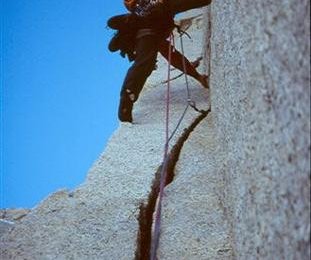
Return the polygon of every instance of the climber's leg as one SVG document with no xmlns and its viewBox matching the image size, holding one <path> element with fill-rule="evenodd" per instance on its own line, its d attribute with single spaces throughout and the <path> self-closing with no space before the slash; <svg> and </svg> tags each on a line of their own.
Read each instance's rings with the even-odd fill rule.
<svg viewBox="0 0 311 260">
<path fill-rule="evenodd" d="M 213 0 L 168 0 L 169 7 L 171 11 L 174 15 L 188 10 L 198 8 L 209 5 L 212 1 Z"/>
<path fill-rule="evenodd" d="M 183 61 L 184 58 L 186 73 L 194 78 L 200 82 L 203 86 L 203 87 L 208 88 L 207 77 L 206 75 L 199 74 L 195 67 L 191 62 L 172 46 L 168 40 L 164 40 L 159 43 L 159 51 L 165 59 L 169 60 L 169 47 L 171 50 L 171 62 L 172 66 L 173 66 L 183 72 L 184 72 Z"/>
<path fill-rule="evenodd" d="M 148 77 L 151 73 L 155 66 L 158 48 L 158 39 L 156 35 L 151 33 L 143 34 L 141 29 L 138 33 L 143 35 L 138 38 L 137 40 L 135 49 L 136 53 L 136 57 L 134 63 L 129 69 L 125 78 L 122 88 L 121 92 L 121 96 L 119 108 L 119 119 L 122 121 L 132 122 L 132 115 L 131 115 L 133 104 L 138 98 L 141 91 Z"/>
<path fill-rule="evenodd" d="M 135 60 L 133 64 L 129 69 L 123 84 L 121 92 L 128 90 L 135 95 L 134 101 L 136 101 L 148 77 L 151 73 L 155 67 L 156 60 L 158 49 L 158 37 L 154 34 L 147 34 L 137 39 L 136 46 L 135 45 L 136 56 Z"/>
</svg>

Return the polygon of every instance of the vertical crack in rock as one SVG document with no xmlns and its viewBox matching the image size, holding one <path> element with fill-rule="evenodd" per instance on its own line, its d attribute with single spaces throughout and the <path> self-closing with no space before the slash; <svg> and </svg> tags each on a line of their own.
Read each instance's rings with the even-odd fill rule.
<svg viewBox="0 0 311 260">
<path fill-rule="evenodd" d="M 148 197 L 147 203 L 141 203 L 140 208 L 140 212 L 138 218 L 139 224 L 139 228 L 137 236 L 137 248 L 135 256 L 135 260 L 144 260 L 149 259 L 150 246 L 151 242 L 152 229 L 153 219 L 153 213 L 154 213 L 159 191 L 162 164 L 155 173 L 155 177 L 151 186 L 151 190 Z M 176 165 L 179 158 L 180 153 L 184 144 L 189 137 L 191 133 L 200 122 L 210 113 L 211 109 L 210 108 L 207 110 L 200 110 L 201 114 L 191 123 L 189 127 L 184 129 L 183 134 L 179 138 L 176 143 L 172 148 L 169 154 L 168 164 L 167 169 L 167 177 L 165 181 L 165 186 L 169 184 L 173 181 L 175 174 L 174 170 Z"/>
<path fill-rule="evenodd" d="M 212 17 L 210 9 L 209 10 L 207 13 L 208 15 L 208 30 L 207 45 L 206 50 L 207 48 L 207 59 L 205 60 L 208 60 L 208 76 L 209 74 L 208 80 L 210 79 L 211 71 L 211 45 L 212 29 Z"/>
</svg>

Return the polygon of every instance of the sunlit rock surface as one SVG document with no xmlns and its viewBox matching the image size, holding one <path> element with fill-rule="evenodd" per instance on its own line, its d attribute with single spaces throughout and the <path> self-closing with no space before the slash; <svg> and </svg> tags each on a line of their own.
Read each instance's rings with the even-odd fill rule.
<svg viewBox="0 0 311 260">
<path fill-rule="evenodd" d="M 215 0 L 210 7 L 189 12 L 180 17 L 180 25 L 190 34 L 191 38 L 183 37 L 186 55 L 192 61 L 202 56 L 203 60 L 199 70 L 210 75 L 210 91 L 205 90 L 195 81 L 190 79 L 191 96 L 201 110 L 211 107 L 211 111 L 192 132 L 182 148 L 176 167 L 174 180 L 165 188 L 160 241 L 158 252 L 159 259 L 169 260 L 244 259 L 310 259 L 310 59 L 310 2 L 305 0 L 299 2 L 291 0 L 261 2 L 249 1 Z M 159 56 L 158 70 L 153 73 L 134 109 L 134 124 L 121 124 L 110 140 L 105 150 L 90 170 L 84 183 L 73 191 L 62 190 L 54 193 L 16 222 L 3 229 L 0 245 L 1 259 L 143 259 L 137 252 L 138 245 L 140 208 L 147 204 L 155 174 L 162 161 L 164 144 L 165 100 L 167 65 Z M 171 130 L 177 122 L 187 103 L 185 81 L 178 71 L 172 70 L 172 77 L 178 77 L 171 82 Z M 171 143 L 171 147 L 176 143 L 183 132 L 200 114 L 190 109 Z M 179 37 L 175 36 L 176 47 L 180 50 Z"/>
</svg>

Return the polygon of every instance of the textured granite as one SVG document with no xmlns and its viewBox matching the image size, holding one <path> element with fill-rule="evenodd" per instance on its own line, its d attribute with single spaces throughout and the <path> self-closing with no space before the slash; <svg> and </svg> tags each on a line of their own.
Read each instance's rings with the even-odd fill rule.
<svg viewBox="0 0 311 260">
<path fill-rule="evenodd" d="M 188 29 L 193 39 L 185 40 L 185 49 L 191 61 L 202 55 L 206 73 L 210 74 L 210 92 L 203 89 L 194 81 L 190 79 L 192 96 L 200 108 L 208 108 L 210 99 L 212 111 L 191 133 L 183 147 L 175 171 L 175 179 L 165 189 L 161 235 L 158 256 L 162 260 L 251 259 L 310 259 L 310 40 L 310 4 L 307 0 L 257 1 L 215 0 L 209 9 L 204 9 L 204 17 L 196 11 L 181 17 L 183 27 L 192 26 Z M 146 203 L 155 173 L 162 160 L 164 137 L 164 104 L 166 71 L 163 60 L 159 58 L 158 71 L 154 72 L 134 110 L 134 125 L 122 124 L 111 138 L 107 147 L 88 174 L 86 182 L 72 192 L 66 190 L 58 191 L 50 196 L 3 234 L 0 243 L 1 259 L 134 259 L 137 246 L 139 206 Z M 171 127 L 175 124 L 184 108 L 186 98 L 184 80 L 181 76 L 172 82 Z M 171 146 L 182 132 L 199 115 L 190 109 Z M 179 72 L 172 70 L 173 76 L 178 76 Z"/>
<path fill-rule="evenodd" d="M 233 247 L 236 259 L 310 259 L 310 73 L 310 2 L 306 0 L 297 2 L 292 0 L 274 1 L 231 1 L 215 1 L 211 10 L 211 99 L 213 114 L 213 120 L 218 146 L 216 152 L 222 160 L 214 174 L 221 175 L 225 184 L 222 194 L 222 200 L 230 220 Z"/>
<path fill-rule="evenodd" d="M 175 181 L 167 188 L 160 252 L 163 259 L 310 259 L 310 57 L 310 1 L 229 1 L 214 1 L 207 15 L 206 50 L 204 56 L 210 76 L 212 113 L 205 128 L 200 127 L 193 133 L 184 147 L 178 164 Z M 214 234 L 222 230 L 226 231 L 214 245 L 208 243 Z M 225 249 L 225 255 L 219 256 L 217 249 Z"/>
<path fill-rule="evenodd" d="M 219 157 L 215 152 L 218 144 L 214 137 L 213 119 L 210 114 L 192 133 L 184 146 L 175 171 L 176 176 L 173 182 L 166 188 L 165 193 L 163 209 L 162 228 L 159 250 L 159 259 L 165 259 L 169 260 L 178 259 L 182 260 L 215 259 L 231 259 L 233 252 L 231 245 L 230 231 L 226 212 L 220 194 L 223 189 L 224 183 L 221 175 L 216 174 Z"/>
<path fill-rule="evenodd" d="M 30 211 L 29 209 L 24 209 L 21 208 L 17 209 L 0 209 L 0 237 L 10 230 L 24 218 Z"/>
</svg>

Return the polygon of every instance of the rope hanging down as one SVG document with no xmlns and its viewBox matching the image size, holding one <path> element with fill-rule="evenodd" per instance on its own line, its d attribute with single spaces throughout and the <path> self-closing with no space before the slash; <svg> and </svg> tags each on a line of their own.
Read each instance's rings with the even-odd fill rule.
<svg viewBox="0 0 311 260">
<path fill-rule="evenodd" d="M 160 229 L 161 215 L 162 200 L 164 187 L 167 173 L 168 152 L 169 146 L 169 110 L 170 88 L 170 82 L 169 80 L 167 84 L 166 99 L 166 112 L 165 135 L 165 143 L 163 161 L 160 178 L 160 188 L 157 206 L 156 207 L 156 212 L 154 230 L 151 245 L 150 259 L 153 260 L 157 260 L 156 254 L 159 242 Z M 171 33 L 169 40 L 169 49 L 168 72 L 168 79 L 170 79 L 171 52 L 171 49 L 172 35 Z"/>
<path fill-rule="evenodd" d="M 174 38 L 172 32 L 169 38 L 169 43 L 168 76 L 167 82 L 166 101 L 166 111 L 165 134 L 165 142 L 163 160 L 160 176 L 160 188 L 159 192 L 158 201 L 155 212 L 155 221 L 153 234 L 151 243 L 150 260 L 156 260 L 158 259 L 156 255 L 159 243 L 161 220 L 162 201 L 164 193 L 164 189 L 167 175 L 167 169 L 169 158 L 169 143 L 175 134 L 184 118 L 190 105 L 195 111 L 202 113 L 206 112 L 204 110 L 200 110 L 196 107 L 195 102 L 191 99 L 191 95 L 189 87 L 184 52 L 183 43 L 182 39 L 182 35 L 178 29 L 178 31 L 180 34 L 180 40 L 181 48 L 183 59 L 183 72 L 185 76 L 186 87 L 187 91 L 187 104 L 171 135 L 169 137 L 169 123 L 170 101 L 170 78 L 171 56 L 171 44 L 173 41 L 173 47 L 175 48 Z"/>
</svg>

